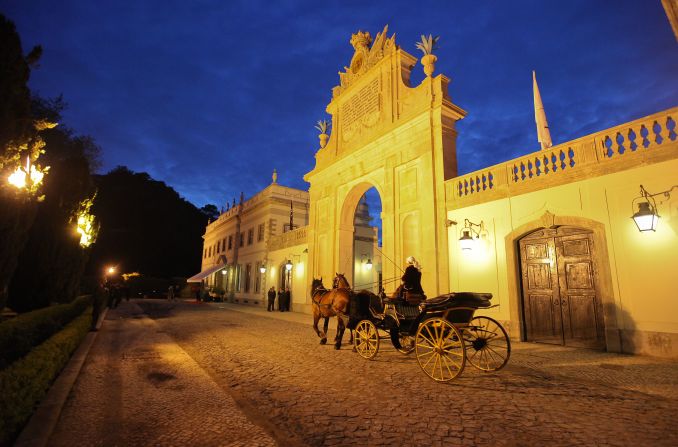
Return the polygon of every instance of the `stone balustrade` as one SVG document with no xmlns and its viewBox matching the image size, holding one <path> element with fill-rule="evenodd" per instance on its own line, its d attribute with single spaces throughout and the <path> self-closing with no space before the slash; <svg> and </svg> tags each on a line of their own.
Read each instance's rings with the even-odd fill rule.
<svg viewBox="0 0 678 447">
<path fill-rule="evenodd" d="M 268 250 L 273 251 L 305 243 L 307 242 L 307 226 L 305 226 L 276 236 L 272 236 L 268 243 Z"/>
<path fill-rule="evenodd" d="M 564 143 L 468 174 L 451 179 L 446 182 L 446 196 L 448 209 L 452 209 L 534 191 L 631 168 L 639 164 L 659 162 L 676 156 L 673 152 L 678 149 L 676 122 L 678 118 L 678 106 L 653 115 Z"/>
</svg>

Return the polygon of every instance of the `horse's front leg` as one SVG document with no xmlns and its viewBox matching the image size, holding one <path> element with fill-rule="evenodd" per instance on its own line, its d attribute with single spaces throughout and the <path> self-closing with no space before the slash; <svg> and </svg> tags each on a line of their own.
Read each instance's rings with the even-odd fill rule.
<svg viewBox="0 0 678 447">
<path fill-rule="evenodd" d="M 314 308 L 313 313 L 313 328 L 320 339 L 320 344 L 326 344 L 327 339 L 326 336 L 326 330 L 322 333 L 318 328 L 318 323 L 320 319 L 321 316 L 319 310 L 316 308 Z"/>
</svg>

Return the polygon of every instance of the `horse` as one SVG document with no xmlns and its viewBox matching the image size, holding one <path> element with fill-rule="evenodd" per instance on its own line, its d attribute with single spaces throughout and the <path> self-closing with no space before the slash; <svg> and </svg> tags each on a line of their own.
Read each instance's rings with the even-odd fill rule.
<svg viewBox="0 0 678 447">
<path fill-rule="evenodd" d="M 324 287 L 322 282 L 322 278 L 318 279 L 314 278 L 311 285 L 311 292 L 313 315 L 313 327 L 316 333 L 320 338 L 320 344 L 326 344 L 327 340 L 327 332 L 329 317 L 337 316 L 337 335 L 335 339 L 335 349 L 340 349 L 344 331 L 349 319 L 348 313 L 351 296 L 351 290 L 345 287 L 335 288 L 329 290 Z M 318 330 L 318 322 L 321 317 L 325 317 L 324 331 Z M 337 283 L 336 277 L 333 284 Z M 344 279 L 345 284 L 348 284 L 346 280 Z"/>
</svg>

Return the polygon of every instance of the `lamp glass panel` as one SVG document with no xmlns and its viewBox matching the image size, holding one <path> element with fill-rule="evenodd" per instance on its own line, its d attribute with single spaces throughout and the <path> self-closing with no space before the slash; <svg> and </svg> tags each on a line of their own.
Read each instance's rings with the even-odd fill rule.
<svg viewBox="0 0 678 447">
<path fill-rule="evenodd" d="M 651 214 L 647 215 L 639 214 L 635 214 L 633 218 L 640 232 L 649 231 L 656 231 L 656 226 L 658 222 L 658 216 Z"/>
</svg>

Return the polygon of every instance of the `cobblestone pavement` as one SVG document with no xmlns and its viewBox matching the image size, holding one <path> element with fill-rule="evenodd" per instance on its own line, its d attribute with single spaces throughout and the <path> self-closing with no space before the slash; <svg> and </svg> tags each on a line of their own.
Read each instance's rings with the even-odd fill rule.
<svg viewBox="0 0 678 447">
<path fill-rule="evenodd" d="M 118 309 L 109 311 L 77 380 L 63 409 L 58 423 L 48 443 L 52 446 L 274 446 L 276 443 L 261 426 L 252 424 L 238 407 L 232 397 L 222 388 L 153 321 L 143 315 L 142 310 L 133 302 L 123 302 Z"/>
<path fill-rule="evenodd" d="M 449 384 L 435 383 L 421 372 L 414 356 L 401 355 L 385 340 L 376 358 L 370 362 L 359 357 L 348 346 L 336 352 L 331 345 L 320 346 L 307 316 L 288 314 L 269 314 L 258 309 L 235 311 L 233 305 L 177 303 L 146 301 L 139 303 L 167 334 L 204 369 L 218 386 L 230 394 L 254 423 L 267 428 L 280 445 L 330 446 L 334 445 L 477 446 L 544 446 L 594 445 L 601 446 L 678 446 L 678 430 L 674 421 L 678 410 L 678 362 L 521 343 L 516 344 L 509 364 L 500 372 L 485 374 L 469 366 L 460 377 Z M 192 417 L 199 407 L 206 420 L 196 420 L 196 429 L 186 432 L 178 428 L 172 436 L 190 436 L 192 432 L 221 428 L 235 423 L 227 412 L 205 409 L 218 407 L 224 393 L 215 389 L 212 398 L 199 392 L 208 379 L 201 376 L 192 384 L 174 394 L 181 406 L 155 410 L 132 393 L 117 398 L 139 401 L 137 418 L 159 417 L 158 437 L 181 417 Z M 125 371 L 117 372 L 110 358 L 101 360 L 99 369 L 88 373 L 115 386 L 127 374 L 138 374 L 134 368 L 152 372 L 155 359 L 148 359 L 134 367 L 123 359 L 120 363 Z M 93 417 L 99 424 L 108 419 L 104 410 L 92 408 Z M 120 429 L 131 436 L 131 426 Z"/>
</svg>

